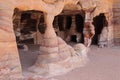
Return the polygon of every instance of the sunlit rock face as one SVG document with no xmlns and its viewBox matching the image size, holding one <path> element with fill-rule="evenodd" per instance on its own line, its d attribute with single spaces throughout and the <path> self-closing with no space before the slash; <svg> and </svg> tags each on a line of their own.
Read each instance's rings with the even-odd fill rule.
<svg viewBox="0 0 120 80">
<path fill-rule="evenodd" d="M 0 79 L 3 80 L 15 80 L 15 79 L 17 80 L 22 78 L 21 67 L 19 59 L 19 57 L 16 44 L 15 39 L 15 38 L 12 25 L 12 18 L 14 7 L 14 1 L 8 0 L 10 1 L 5 0 L 7 1 L 1 0 L 0 3 Z"/>
</svg>

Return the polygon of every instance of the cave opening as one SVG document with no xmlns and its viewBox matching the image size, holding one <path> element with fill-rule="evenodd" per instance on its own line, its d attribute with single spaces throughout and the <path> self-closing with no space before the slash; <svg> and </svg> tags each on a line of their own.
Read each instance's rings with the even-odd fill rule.
<svg viewBox="0 0 120 80">
<path fill-rule="evenodd" d="M 39 55 L 39 45 L 40 47 L 39 42 L 39 36 L 38 38 L 39 34 L 36 32 L 38 32 L 40 27 L 44 25 L 45 25 L 44 22 L 44 17 L 43 12 L 39 11 L 32 10 L 28 11 L 22 11 L 16 10 L 18 11 L 14 11 L 13 20 L 13 26 L 16 39 L 16 41 L 19 53 L 21 65 L 22 66 L 22 70 L 25 71 L 26 69 L 34 64 L 36 60 L 38 55 Z"/>
<path fill-rule="evenodd" d="M 103 28 L 108 26 L 108 22 L 107 21 L 104 13 L 102 13 L 97 16 L 93 18 L 93 24 L 95 28 L 95 34 L 92 40 L 92 44 L 94 45 L 98 45 L 100 37 L 101 31 L 102 33 Z"/>
<path fill-rule="evenodd" d="M 67 42 L 83 43 L 84 42 L 83 33 L 84 21 L 85 15 L 82 11 L 82 14 L 81 12 L 77 12 L 77 11 L 74 13 L 72 13 L 68 11 L 65 13 L 66 12 L 59 14 L 61 15 L 56 16 L 53 23 L 54 28 L 57 28 L 58 30 L 55 29 L 57 35 L 59 36 Z"/>
<path fill-rule="evenodd" d="M 13 21 L 14 30 L 17 42 L 17 43 L 24 44 L 38 44 L 34 42 L 36 42 L 35 35 L 37 37 L 36 31 L 37 33 L 39 26 L 44 25 L 44 16 L 42 12 L 33 10 L 29 10 L 31 11 L 22 11 L 18 13 L 20 14 L 17 13 L 14 15 L 15 17 Z"/>
</svg>

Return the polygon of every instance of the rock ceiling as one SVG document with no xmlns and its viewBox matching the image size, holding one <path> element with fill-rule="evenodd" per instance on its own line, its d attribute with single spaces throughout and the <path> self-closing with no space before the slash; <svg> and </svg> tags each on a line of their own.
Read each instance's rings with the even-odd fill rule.
<svg viewBox="0 0 120 80">
<path fill-rule="evenodd" d="M 92 15 L 95 16 L 100 14 L 101 13 L 110 13 L 112 11 L 113 1 L 114 0 L 41 0 L 44 2 L 48 4 L 49 5 L 49 4 L 52 5 L 53 4 L 54 6 L 54 4 L 60 2 L 58 1 L 65 2 L 63 3 L 60 4 L 63 5 L 65 3 L 64 10 L 82 10 L 92 12 Z M 57 5 L 55 5 L 56 7 L 57 10 L 56 11 L 58 14 L 60 10 L 59 11 L 60 7 L 59 5 L 57 8 Z M 45 5 L 41 4 L 39 4 L 40 0 L 38 0 L 32 3 L 39 3 L 37 4 L 42 5 L 41 7 Z M 19 0 L 17 1 L 21 1 L 18 3 L 23 2 L 25 3 L 27 1 Z M 53 8 L 49 9 L 45 8 L 49 11 L 51 11 L 51 9 L 54 10 L 54 8 L 52 9 Z M 50 8 L 49 6 L 47 7 Z M 22 9 L 24 9 L 23 7 Z M 69 4 L 66 4 L 67 3 Z M 29 7 L 29 4 L 28 5 Z M 38 9 L 38 6 L 37 7 Z M 62 8 L 61 9 L 62 11 Z"/>
<path fill-rule="evenodd" d="M 110 9 L 112 9 L 113 0 L 69 0 L 72 1 L 77 1 L 79 2 L 75 5 L 76 4 L 67 4 L 64 8 L 64 10 L 82 10 L 80 9 L 85 10 L 91 10 L 95 9 L 94 14 L 94 15 L 98 15 L 100 13 L 108 13 Z M 59 0 L 42 0 L 45 1 L 47 3 L 53 4 Z"/>
</svg>

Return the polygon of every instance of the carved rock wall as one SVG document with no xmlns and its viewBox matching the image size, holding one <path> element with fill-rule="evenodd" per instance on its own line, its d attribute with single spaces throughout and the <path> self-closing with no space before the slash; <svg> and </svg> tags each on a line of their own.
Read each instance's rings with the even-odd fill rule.
<svg viewBox="0 0 120 80">
<path fill-rule="evenodd" d="M 12 25 L 12 18 L 14 7 L 14 2 L 10 0 L 8 1 L 0 0 L 0 80 L 17 80 L 21 78 L 22 78 L 21 67 L 18 54 L 16 43 Z"/>
<path fill-rule="evenodd" d="M 115 45 L 120 45 L 120 1 L 119 0 L 115 0 L 113 7 L 113 17 L 114 31 L 114 37 Z"/>
</svg>

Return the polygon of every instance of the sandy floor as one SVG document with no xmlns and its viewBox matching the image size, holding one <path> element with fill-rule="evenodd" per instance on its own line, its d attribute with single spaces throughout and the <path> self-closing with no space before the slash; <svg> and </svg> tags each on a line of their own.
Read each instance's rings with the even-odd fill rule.
<svg viewBox="0 0 120 80">
<path fill-rule="evenodd" d="M 83 67 L 81 67 L 77 69 L 75 69 L 72 71 L 66 74 L 59 76 L 57 76 L 49 80 L 120 80 L 120 45 L 119 47 L 107 48 L 98 48 L 95 46 L 91 46 L 89 53 L 88 52 L 89 62 Z M 20 49 L 19 53 L 20 51 L 20 57 L 22 65 L 23 70 L 25 70 L 34 63 L 39 52 L 38 53 L 38 48 L 34 46 L 31 47 L 33 48 L 29 47 L 30 51 L 24 52 L 26 51 L 21 51 Z"/>
</svg>

